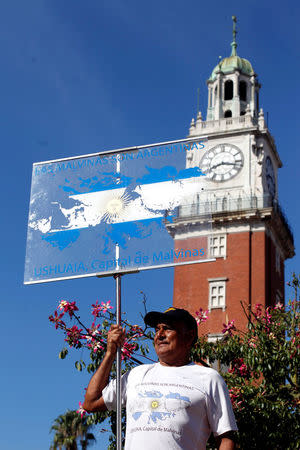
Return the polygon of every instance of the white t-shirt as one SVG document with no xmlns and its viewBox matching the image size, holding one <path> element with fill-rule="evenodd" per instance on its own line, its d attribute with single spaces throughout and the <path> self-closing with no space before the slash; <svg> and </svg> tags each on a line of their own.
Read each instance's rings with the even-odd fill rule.
<svg viewBox="0 0 300 450">
<path fill-rule="evenodd" d="M 126 406 L 127 421 L 125 450 L 166 450 L 173 449 L 196 450 L 205 450 L 207 439 L 212 431 L 216 437 L 230 430 L 237 430 L 236 424 L 227 387 L 221 376 L 213 369 L 202 367 L 193 363 L 179 367 L 169 367 L 157 363 L 149 365 L 143 365 L 136 367 L 122 376 L 122 406 Z M 116 383 L 113 379 L 103 391 L 103 398 L 108 410 L 116 410 Z"/>
</svg>

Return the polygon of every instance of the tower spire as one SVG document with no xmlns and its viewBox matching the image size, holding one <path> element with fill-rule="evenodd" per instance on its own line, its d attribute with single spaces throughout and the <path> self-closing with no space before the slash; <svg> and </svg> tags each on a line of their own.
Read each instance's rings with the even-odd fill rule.
<svg viewBox="0 0 300 450">
<path fill-rule="evenodd" d="M 236 47 L 237 49 L 236 36 L 237 33 L 236 28 L 236 24 L 237 20 L 236 16 L 232 16 L 233 24 L 233 42 L 231 44 L 232 49 L 231 56 L 237 56 Z"/>
</svg>

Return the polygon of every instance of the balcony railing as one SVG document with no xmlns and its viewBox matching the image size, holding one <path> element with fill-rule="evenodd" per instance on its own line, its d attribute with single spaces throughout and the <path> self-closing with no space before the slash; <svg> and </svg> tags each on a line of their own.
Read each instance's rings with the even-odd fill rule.
<svg viewBox="0 0 300 450">
<path fill-rule="evenodd" d="M 223 130 L 238 128 L 245 128 L 249 127 L 256 126 L 258 122 L 257 118 L 253 117 L 249 114 L 250 115 L 246 115 L 237 117 L 225 118 L 221 118 L 217 120 L 197 121 L 192 129 L 190 129 L 190 135 L 197 134 L 203 131 L 207 133 L 211 132 Z"/>
<path fill-rule="evenodd" d="M 220 197 L 203 202 L 194 202 L 196 203 L 182 205 L 177 208 L 177 219 L 183 219 L 200 217 L 212 215 L 211 216 L 228 213 L 236 213 L 248 211 L 251 212 L 257 211 L 266 208 L 272 208 L 278 214 L 285 225 L 293 243 L 294 240 L 292 231 L 290 226 L 284 213 L 277 200 L 273 199 L 269 194 L 265 196 L 259 197 L 255 196 L 230 198 L 226 197 Z"/>
</svg>

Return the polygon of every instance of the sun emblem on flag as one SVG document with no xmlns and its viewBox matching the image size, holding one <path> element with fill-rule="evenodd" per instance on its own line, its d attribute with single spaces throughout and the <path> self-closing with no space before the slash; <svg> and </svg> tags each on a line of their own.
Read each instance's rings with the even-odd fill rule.
<svg viewBox="0 0 300 450">
<path fill-rule="evenodd" d="M 156 400 L 153 400 L 151 403 L 151 408 L 154 409 L 158 408 L 159 404 L 160 403 Z"/>
<path fill-rule="evenodd" d="M 125 192 L 121 195 L 115 194 L 113 197 L 108 200 L 105 206 L 105 210 L 103 215 L 102 220 L 108 223 L 112 223 L 116 220 L 122 218 L 125 214 L 126 208 L 130 202 L 131 200 L 130 195 Z"/>
</svg>

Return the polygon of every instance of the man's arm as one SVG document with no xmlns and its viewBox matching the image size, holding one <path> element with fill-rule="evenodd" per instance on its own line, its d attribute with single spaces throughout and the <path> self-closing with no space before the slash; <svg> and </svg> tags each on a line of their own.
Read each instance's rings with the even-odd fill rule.
<svg viewBox="0 0 300 450">
<path fill-rule="evenodd" d="M 87 389 L 84 402 L 82 406 L 87 412 L 106 411 L 107 409 L 102 396 L 103 389 L 107 386 L 112 366 L 117 352 L 117 348 L 123 344 L 125 337 L 125 331 L 120 325 L 112 325 L 107 337 L 107 349 L 103 360 L 91 379 Z"/>
<path fill-rule="evenodd" d="M 235 448 L 234 435 L 233 437 L 234 433 L 230 431 L 219 436 L 215 437 L 216 442 L 218 450 L 235 450 L 236 446 Z"/>
</svg>

